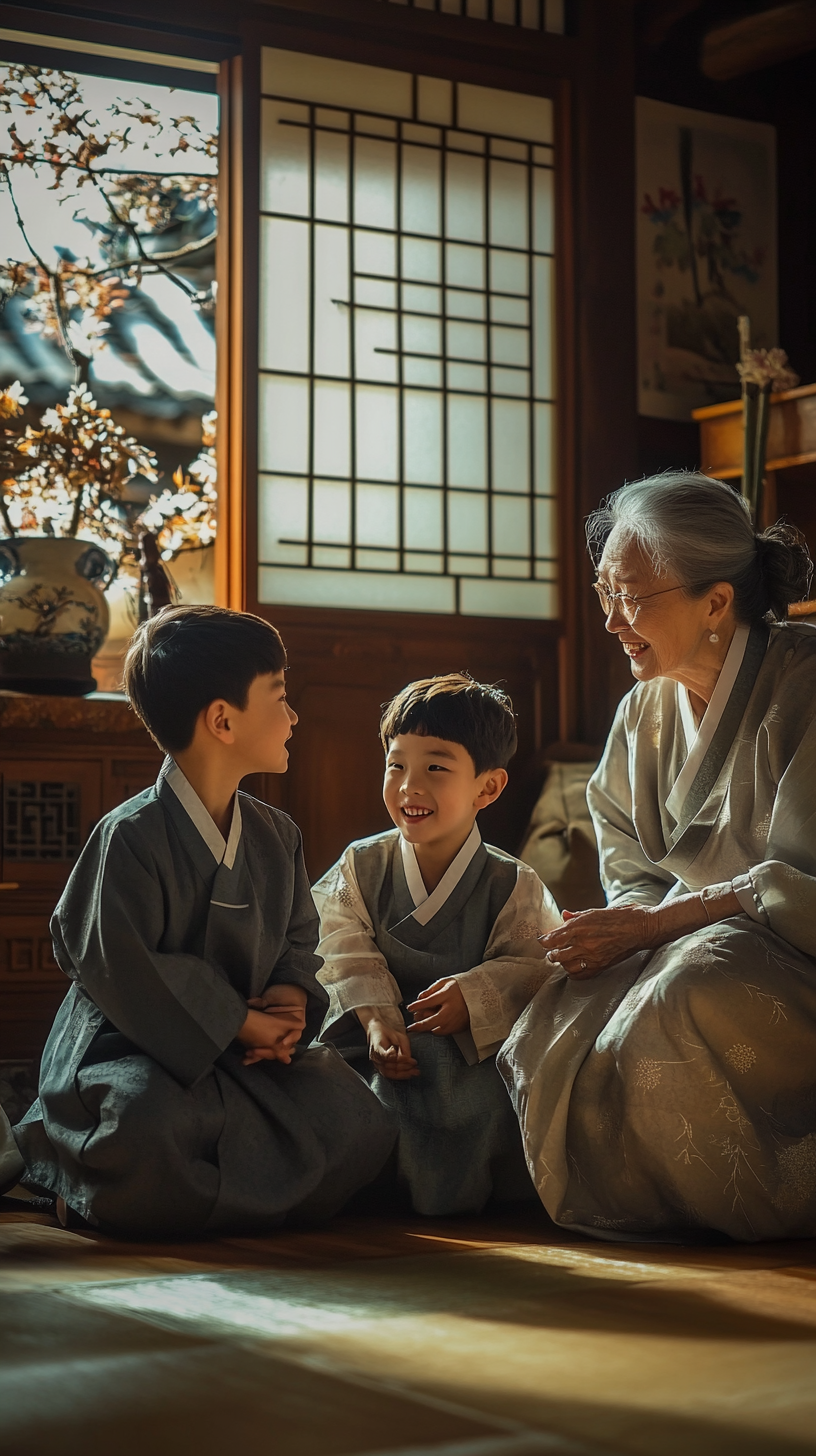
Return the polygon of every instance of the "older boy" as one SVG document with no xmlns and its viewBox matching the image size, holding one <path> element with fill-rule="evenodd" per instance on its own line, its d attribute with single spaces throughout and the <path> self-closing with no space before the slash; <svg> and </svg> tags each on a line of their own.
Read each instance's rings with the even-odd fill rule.
<svg viewBox="0 0 816 1456">
<path fill-rule="evenodd" d="M 277 631 L 257 617 L 212 607 L 169 608 L 139 628 L 128 652 L 124 678 L 131 705 L 168 756 L 156 785 L 107 815 L 96 828 L 75 867 L 52 921 L 56 958 L 73 983 L 49 1036 L 42 1064 L 39 1100 L 15 1131 L 30 1183 L 56 1195 L 73 1212 L 105 1230 L 146 1237 L 262 1231 L 292 1215 L 311 1220 L 328 1216 L 378 1173 L 394 1141 L 390 1120 L 362 1079 L 330 1048 L 300 1048 L 318 1030 L 328 999 L 315 977 L 317 928 L 297 828 L 286 815 L 237 790 L 246 773 L 287 771 L 287 741 L 297 720 L 285 697 L 285 651 Z"/>
<path fill-rule="evenodd" d="M 533 1196 L 515 1116 L 493 1056 L 550 970 L 537 937 L 560 922 L 555 904 L 533 869 L 482 841 L 475 821 L 479 811 L 498 798 L 508 781 L 506 767 L 517 746 L 511 701 L 499 690 L 456 673 L 409 684 L 385 709 L 380 732 L 386 756 L 384 800 L 396 829 L 353 844 L 313 890 L 321 916 L 322 980 L 331 998 L 320 1039 L 343 1045 L 348 1056 L 365 1037 L 374 1071 L 372 1086 L 385 1106 L 397 1113 L 400 1128 L 399 1171 L 418 1212 L 430 1215 L 480 1210 L 491 1195 L 501 1200 Z M 407 1028 L 401 1005 L 416 1018 Z"/>
</svg>

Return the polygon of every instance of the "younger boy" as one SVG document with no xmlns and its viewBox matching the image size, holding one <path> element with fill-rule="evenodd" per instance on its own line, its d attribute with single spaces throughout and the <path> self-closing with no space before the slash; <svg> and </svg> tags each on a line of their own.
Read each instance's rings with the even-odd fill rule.
<svg viewBox="0 0 816 1456">
<path fill-rule="evenodd" d="M 395 1139 L 390 1120 L 365 1083 L 332 1048 L 305 1048 L 320 1026 L 328 999 L 315 978 L 317 927 L 297 828 L 286 815 L 237 790 L 247 773 L 285 773 L 295 714 L 285 699 L 285 649 L 275 629 L 257 617 L 212 607 L 168 608 L 137 630 L 127 656 L 124 681 L 131 705 L 168 756 L 156 784 L 103 818 L 80 856 L 51 923 L 57 961 L 73 983 L 58 1014 L 43 1056 L 39 1100 L 14 1131 L 30 1184 L 57 1196 L 67 1208 L 102 1229 L 144 1238 L 263 1231 L 292 1214 L 311 1220 L 328 1216 L 378 1173 Z"/>
<path fill-rule="evenodd" d="M 400 1120 L 399 1171 L 418 1213 L 434 1215 L 480 1210 L 488 1200 L 535 1196 L 525 1168 L 518 1123 L 493 1057 L 519 1015 L 551 971 L 537 937 L 561 922 L 554 901 L 532 868 L 482 841 L 475 821 L 479 811 L 497 799 L 508 781 L 506 766 L 516 749 L 515 719 L 507 695 L 458 673 L 411 683 L 385 708 L 380 731 L 386 758 L 384 801 L 397 828 L 353 844 L 313 890 L 321 917 L 321 979 L 331 998 L 320 1040 L 342 1044 L 350 1053 L 365 1034 L 377 1096 Z M 408 1028 L 400 1007 L 416 1018 Z"/>
</svg>

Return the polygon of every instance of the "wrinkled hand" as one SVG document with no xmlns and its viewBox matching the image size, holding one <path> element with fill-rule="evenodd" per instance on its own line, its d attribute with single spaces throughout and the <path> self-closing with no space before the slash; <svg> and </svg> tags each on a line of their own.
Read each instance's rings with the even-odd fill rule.
<svg viewBox="0 0 816 1456">
<path fill-rule="evenodd" d="M 656 929 L 653 910 L 640 906 L 613 907 L 576 912 L 564 911 L 564 924 L 538 938 L 552 965 L 560 965 L 571 978 L 578 980 L 592 978 L 606 968 L 625 959 L 636 951 L 654 947 Z"/>
<path fill-rule="evenodd" d="M 277 1060 L 287 1065 L 291 1062 L 295 1047 L 302 1036 L 306 1023 L 307 994 L 303 988 L 293 985 L 277 985 L 268 988 L 261 997 L 253 998 L 247 1003 L 250 1009 L 247 1019 L 237 1038 L 248 1047 L 242 1062 L 246 1067 L 262 1060 Z"/>
<path fill-rule="evenodd" d="M 372 1018 L 366 1026 L 370 1061 L 381 1074 L 391 1080 L 406 1080 L 420 1075 L 418 1064 L 412 1055 L 408 1036 L 405 1030 L 400 1030 L 377 1018 Z"/>
<path fill-rule="evenodd" d="M 415 1001 L 407 1005 L 407 1010 L 414 1014 L 415 1020 L 409 1028 L 409 1034 L 420 1032 L 431 1032 L 436 1035 L 450 1035 L 468 1030 L 470 1023 L 467 1004 L 456 978 L 438 980 L 421 993 Z"/>
</svg>

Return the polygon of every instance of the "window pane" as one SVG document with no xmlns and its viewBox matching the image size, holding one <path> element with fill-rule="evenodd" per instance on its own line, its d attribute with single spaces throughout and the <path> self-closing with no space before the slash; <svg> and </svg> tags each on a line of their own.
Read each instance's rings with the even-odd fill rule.
<svg viewBox="0 0 816 1456">
<path fill-rule="evenodd" d="M 385 572 L 397 572 L 399 568 L 399 555 L 397 551 L 380 548 L 358 548 L 355 553 L 355 565 L 357 569 Z"/>
<path fill-rule="evenodd" d="M 493 322 L 529 326 L 529 305 L 526 299 L 514 298 L 499 296 L 491 296 L 490 303 L 490 314 Z"/>
<path fill-rule="evenodd" d="M 483 159 L 452 153 L 447 155 L 446 178 L 446 230 L 448 238 L 463 239 L 472 242 L 481 242 L 484 237 L 484 163 Z"/>
<path fill-rule="evenodd" d="M 349 570 L 352 565 L 352 552 L 348 547 L 344 548 L 339 547 L 314 545 L 312 551 L 312 564 L 316 567 L 328 567 L 341 570 Z"/>
<path fill-rule="evenodd" d="M 355 141 L 354 201 L 355 221 L 358 225 L 392 229 L 396 228 L 396 147 L 391 143 L 358 136 Z"/>
<path fill-rule="evenodd" d="M 436 150 L 407 146 L 402 149 L 402 228 L 406 231 L 437 236 L 440 231 L 441 201 L 440 168 L 440 154 Z"/>
<path fill-rule="evenodd" d="M 314 385 L 313 408 L 313 442 L 314 470 L 317 475 L 348 477 L 351 471 L 350 448 L 350 385 L 342 383 L 332 383 L 317 380 Z"/>
<path fill-rule="evenodd" d="M 536 521 L 536 530 L 535 553 L 537 557 L 557 558 L 557 529 L 556 504 L 553 499 L 543 498 L 538 498 L 535 503 Z"/>
<path fill-rule="evenodd" d="M 278 471 L 306 474 L 308 470 L 309 448 L 309 380 L 262 374 L 259 381 L 259 464 L 262 471 Z"/>
<path fill-rule="evenodd" d="M 553 141 L 552 102 L 549 98 L 531 96 L 460 83 L 458 87 L 458 121 L 460 126 L 488 132 L 501 136 L 516 137 L 526 141 L 549 143 Z"/>
<path fill-rule="evenodd" d="M 436 574 L 444 572 L 444 558 L 442 554 L 438 554 L 414 552 L 406 552 L 404 556 L 404 564 L 406 572 L 426 572 Z"/>
<path fill-rule="evenodd" d="M 490 256 L 490 288 L 498 292 L 524 295 L 528 294 L 528 260 L 526 256 L 491 249 Z"/>
<path fill-rule="evenodd" d="M 420 76 L 417 79 L 417 113 L 421 120 L 448 127 L 452 121 L 452 97 L 453 87 L 451 81 Z"/>
<path fill-rule="evenodd" d="M 553 370 L 553 267 L 551 258 L 535 257 L 534 264 L 533 324 L 534 392 L 540 398 L 552 398 L 554 393 Z"/>
<path fill-rule="evenodd" d="M 485 289 L 485 251 L 481 248 L 449 243 L 446 246 L 446 278 L 448 283 L 459 287 L 481 289 Z"/>
<path fill-rule="evenodd" d="M 493 549 L 498 555 L 519 556 L 529 559 L 530 551 L 530 519 L 529 500 L 524 497 L 497 496 L 492 499 L 493 524 Z"/>
<path fill-rule="evenodd" d="M 529 372 L 525 370 L 494 367 L 491 371 L 491 389 L 494 395 L 521 397 L 528 397 L 530 390 L 530 377 Z"/>
<path fill-rule="evenodd" d="M 315 137 L 315 217 L 344 223 L 349 221 L 348 170 L 349 139 L 347 135 L 318 131 Z"/>
<path fill-rule="evenodd" d="M 375 307 L 396 310 L 397 306 L 397 286 L 395 282 L 378 278 L 360 277 L 355 280 L 355 304 L 362 304 Z"/>
<path fill-rule="evenodd" d="M 460 588 L 460 610 L 463 615 L 518 618 L 545 619 L 558 617 L 558 596 L 556 587 L 545 582 L 517 582 L 490 580 L 482 582 L 462 582 Z"/>
<path fill-rule="evenodd" d="M 448 400 L 448 480 L 450 485 L 458 487 L 474 486 L 485 489 L 487 481 L 486 458 L 486 402 L 481 399 L 452 394 Z"/>
<path fill-rule="evenodd" d="M 412 113 L 412 76 L 405 72 L 332 59 L 271 47 L 262 47 L 262 89 L 265 93 L 297 98 L 332 106 L 365 108 L 391 116 L 409 118 Z"/>
<path fill-rule="evenodd" d="M 259 482 L 259 557 L 261 561 L 284 563 L 303 566 L 307 565 L 307 546 L 287 543 L 308 541 L 308 483 L 304 480 L 261 476 Z"/>
<path fill-rule="evenodd" d="M 455 494 L 447 496 L 447 547 L 454 552 L 487 552 L 487 495 L 473 495 L 457 490 Z"/>
<path fill-rule="evenodd" d="M 552 171 L 535 168 L 533 172 L 534 186 L 534 229 L 533 246 L 536 251 L 554 252 L 554 175 Z"/>
<path fill-rule="evenodd" d="M 404 492 L 405 546 L 414 550 L 431 551 L 440 551 L 443 546 L 443 511 L 444 499 L 442 491 L 413 489 L 409 487 Z"/>
<path fill-rule="evenodd" d="M 260 327 L 259 358 L 260 368 L 289 370 L 306 373 L 309 366 L 309 234 L 308 224 L 282 219 L 262 218 L 261 223 L 260 299 Z"/>
<path fill-rule="evenodd" d="M 458 390 L 471 391 L 483 394 L 487 392 L 487 371 L 484 366 L 455 362 L 447 364 L 447 385 L 450 390 Z"/>
<path fill-rule="evenodd" d="M 439 288 L 414 284 L 402 284 L 402 305 L 403 309 L 432 314 L 441 314 L 441 306 L 442 294 Z"/>
<path fill-rule="evenodd" d="M 450 577 L 433 578 L 426 575 L 408 575 L 396 573 L 392 576 L 363 571 L 335 572 L 312 570 L 308 571 L 266 566 L 259 570 L 259 602 L 264 603 L 316 607 L 331 607 L 449 614 L 455 612 L 455 581 Z"/>
<path fill-rule="evenodd" d="M 525 330 L 494 327 L 491 331 L 491 352 L 492 358 L 496 363 L 508 365 L 517 365 L 527 367 L 529 363 L 528 344 L 528 335 Z"/>
<path fill-rule="evenodd" d="M 314 369 L 319 373 L 348 378 L 350 363 L 349 349 L 350 311 L 348 304 L 349 286 L 348 234 L 347 229 L 317 225 L 314 230 Z"/>
<path fill-rule="evenodd" d="M 356 387 L 356 476 L 363 479 L 393 481 L 398 480 L 398 395 L 396 390 L 362 385 Z"/>
<path fill-rule="evenodd" d="M 448 558 L 448 568 L 450 572 L 462 576 L 488 576 L 488 560 L 487 555 L 470 554 L 466 555 L 450 554 Z"/>
<path fill-rule="evenodd" d="M 529 489 L 530 459 L 530 431 L 529 406 L 526 402 L 506 400 L 493 400 L 492 405 L 492 481 L 494 490 L 528 493 Z"/>
<path fill-rule="evenodd" d="M 396 277 L 396 241 L 394 237 L 384 234 L 355 230 L 354 237 L 355 259 L 355 272 L 391 277 Z"/>
<path fill-rule="evenodd" d="M 261 210 L 306 216 L 309 210 L 309 107 L 271 101 L 262 101 L 261 180 Z M 287 125 L 286 121 L 297 121 L 306 125 Z"/>
<path fill-rule="evenodd" d="M 447 339 L 447 354 L 451 357 L 478 360 L 484 360 L 486 356 L 486 329 L 482 326 L 474 324 L 449 322 L 446 327 Z"/>
<path fill-rule="evenodd" d="M 429 392 L 418 393 L 406 389 L 403 400 L 404 416 L 404 477 L 406 481 L 435 485 L 442 485 L 442 397 Z"/>
<path fill-rule="evenodd" d="M 391 486 L 367 485 L 358 485 L 356 489 L 357 541 L 364 546 L 399 547 L 399 489 Z"/>
<path fill-rule="evenodd" d="M 404 278 L 437 283 L 441 280 L 441 251 L 440 244 L 415 238 L 403 238 L 402 243 L 402 273 Z"/>
<path fill-rule="evenodd" d="M 450 289 L 446 291 L 446 313 L 449 317 L 477 319 L 482 320 L 486 315 L 486 301 L 484 293 L 472 293 L 459 290 Z"/>
<path fill-rule="evenodd" d="M 441 361 L 432 358 L 412 357 L 403 357 L 403 380 L 406 385 L 423 386 L 440 389 L 443 383 L 442 366 Z"/>
<path fill-rule="evenodd" d="M 351 540 L 351 488 L 348 482 L 328 481 L 315 480 L 313 487 L 313 534 L 315 540 L 323 543 L 348 544 Z"/>
<path fill-rule="evenodd" d="M 441 354 L 441 325 L 438 320 L 424 317 L 406 316 L 403 320 L 403 348 L 407 351 L 437 355 Z"/>
<path fill-rule="evenodd" d="M 526 167 L 503 161 L 491 160 L 490 167 L 490 240 L 495 245 L 528 249 L 528 199 L 527 194 L 528 172 Z"/>
<path fill-rule="evenodd" d="M 398 377 L 396 314 L 367 310 L 355 310 L 355 343 L 356 355 L 355 362 L 357 378 L 395 383 Z"/>
<path fill-rule="evenodd" d="M 535 404 L 535 489 L 537 494 L 555 494 L 556 481 L 555 470 L 555 413 L 554 406 L 546 404 Z"/>
</svg>

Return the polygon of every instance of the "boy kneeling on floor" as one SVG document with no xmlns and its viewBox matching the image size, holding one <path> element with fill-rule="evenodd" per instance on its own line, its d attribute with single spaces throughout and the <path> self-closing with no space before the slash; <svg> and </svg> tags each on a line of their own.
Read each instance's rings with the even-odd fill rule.
<svg viewBox="0 0 816 1456">
<path fill-rule="evenodd" d="M 367 1043 L 376 1095 L 399 1120 L 398 1176 L 418 1213 L 433 1215 L 479 1211 L 491 1197 L 505 1201 L 535 1197 L 512 1104 L 495 1065 L 495 1054 L 517 1018 L 551 971 L 537 937 L 561 922 L 553 897 L 530 867 L 482 841 L 475 817 L 498 798 L 508 781 L 506 766 L 516 749 L 515 719 L 509 697 L 460 673 L 411 683 L 385 709 L 380 731 L 386 759 L 383 799 L 397 828 L 352 844 L 313 890 L 321 914 L 320 977 L 331 998 L 320 1040 L 336 1042 L 350 1058 Z M 401 1006 L 416 1019 L 407 1027 Z"/>
<path fill-rule="evenodd" d="M 66 1209 L 104 1230 L 142 1238 L 262 1232 L 290 1217 L 310 1222 L 329 1217 L 378 1173 L 395 1141 L 393 1122 L 366 1084 L 331 1047 L 307 1047 L 320 1026 L 329 999 L 317 979 L 317 923 L 296 826 L 286 815 L 237 790 L 247 773 L 285 773 L 295 714 L 285 700 L 285 650 L 276 629 L 257 617 L 211 606 L 169 608 L 138 628 L 128 653 L 124 681 L 131 705 L 167 756 L 156 784 L 102 818 L 80 856 L 52 920 L 56 959 L 73 983 L 57 1015 L 43 1056 L 39 1100 L 14 1131 L 28 1184 L 61 1199 Z"/>
</svg>

